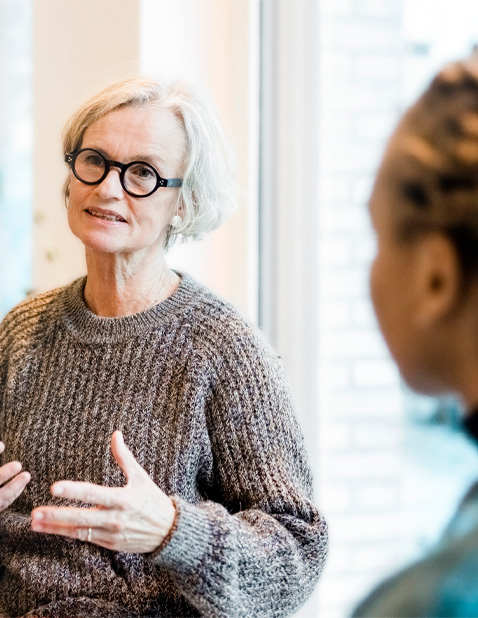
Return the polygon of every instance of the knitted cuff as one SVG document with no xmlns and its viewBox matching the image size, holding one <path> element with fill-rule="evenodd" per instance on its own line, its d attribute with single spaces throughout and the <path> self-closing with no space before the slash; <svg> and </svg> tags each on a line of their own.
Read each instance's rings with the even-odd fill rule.
<svg viewBox="0 0 478 618">
<path fill-rule="evenodd" d="M 176 508 L 176 516 L 170 531 L 158 548 L 144 557 L 162 567 L 184 573 L 195 571 L 210 548 L 212 541 L 209 523 L 207 516 L 203 509 L 189 503 L 176 496 L 173 500 Z"/>
<path fill-rule="evenodd" d="M 170 529 L 157 548 L 147 556 L 158 555 L 167 545 L 169 543 L 175 532 L 178 524 L 179 514 L 179 509 L 176 502 L 175 498 L 170 498 L 175 508 L 175 515 Z"/>
</svg>

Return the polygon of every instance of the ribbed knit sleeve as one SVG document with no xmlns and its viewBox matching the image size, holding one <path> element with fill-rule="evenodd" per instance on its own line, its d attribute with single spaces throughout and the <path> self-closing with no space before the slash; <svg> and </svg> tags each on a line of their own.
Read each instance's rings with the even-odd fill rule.
<svg viewBox="0 0 478 618">
<path fill-rule="evenodd" d="M 275 355 L 259 334 L 247 327 L 235 316 L 222 316 L 223 324 L 217 324 L 217 332 L 223 332 L 219 351 L 217 339 L 208 341 L 208 333 L 203 333 L 206 343 L 204 366 L 215 367 L 211 393 L 206 405 L 206 419 L 215 463 L 213 493 L 209 500 L 194 506 L 177 497 L 179 516 L 175 533 L 167 546 L 151 558 L 158 564 L 169 569 L 182 592 L 193 606 L 206 617 L 276 617 L 289 615 L 309 596 L 324 565 L 327 552 L 327 525 L 312 502 L 311 478 L 301 433 L 292 409 L 289 391 L 282 369 Z"/>
</svg>

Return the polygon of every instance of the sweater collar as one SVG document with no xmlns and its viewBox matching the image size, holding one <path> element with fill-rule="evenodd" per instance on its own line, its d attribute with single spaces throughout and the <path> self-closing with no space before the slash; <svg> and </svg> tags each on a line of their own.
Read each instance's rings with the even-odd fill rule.
<svg viewBox="0 0 478 618">
<path fill-rule="evenodd" d="M 86 282 L 86 277 L 79 278 L 63 290 L 60 317 L 66 328 L 72 336 L 86 343 L 101 344 L 118 342 L 130 338 L 159 327 L 169 322 L 189 305 L 204 288 L 195 282 L 193 278 L 186 274 L 176 273 L 182 278 L 179 286 L 172 296 L 161 303 L 141 312 L 132 315 L 121 317 L 100 317 L 93 313 L 86 304 L 84 298 L 84 290 Z"/>
</svg>

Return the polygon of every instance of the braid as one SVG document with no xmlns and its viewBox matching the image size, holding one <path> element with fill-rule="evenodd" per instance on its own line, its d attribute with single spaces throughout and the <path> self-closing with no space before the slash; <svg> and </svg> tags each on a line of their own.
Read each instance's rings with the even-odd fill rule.
<svg viewBox="0 0 478 618">
<path fill-rule="evenodd" d="M 394 185 L 394 193 L 398 198 L 397 209 L 399 235 L 405 239 L 427 229 L 443 229 L 453 241 L 466 269 L 478 272 L 478 56 L 475 54 L 467 60 L 449 65 L 439 72 L 425 92 L 404 116 L 390 143 L 394 149 L 391 178 Z"/>
</svg>

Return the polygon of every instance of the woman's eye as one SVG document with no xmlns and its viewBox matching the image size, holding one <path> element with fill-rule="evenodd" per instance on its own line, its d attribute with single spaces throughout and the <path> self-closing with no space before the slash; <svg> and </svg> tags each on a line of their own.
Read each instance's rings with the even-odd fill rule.
<svg viewBox="0 0 478 618">
<path fill-rule="evenodd" d="M 154 176 L 154 174 L 151 168 L 146 166 L 136 166 L 133 171 L 138 176 L 145 179 Z"/>
<path fill-rule="evenodd" d="M 102 166 L 103 162 L 102 158 L 96 155 L 89 155 L 85 160 L 86 164 L 92 166 Z"/>
</svg>

